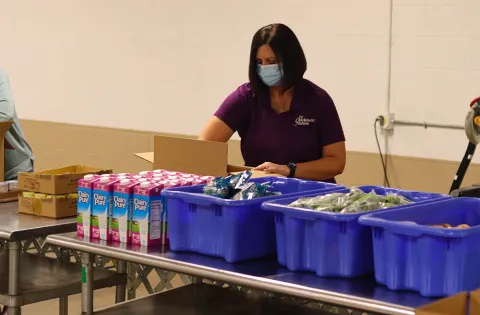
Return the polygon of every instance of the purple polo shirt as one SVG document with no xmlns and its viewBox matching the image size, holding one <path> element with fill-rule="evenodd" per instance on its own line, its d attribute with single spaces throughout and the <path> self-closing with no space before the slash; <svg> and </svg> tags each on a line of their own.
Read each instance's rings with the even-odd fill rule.
<svg viewBox="0 0 480 315">
<path fill-rule="evenodd" d="M 242 85 L 229 95 L 216 112 L 215 115 L 241 136 L 241 151 L 246 165 L 254 167 L 266 162 L 271 162 L 283 165 L 293 162 L 298 163 L 312 161 L 322 158 L 322 148 L 327 145 L 339 142 L 346 141 L 338 114 L 333 101 L 326 91 L 305 79 L 295 86 L 290 111 L 278 114 L 271 107 L 270 97 L 268 93 L 260 93 L 254 96 L 248 83 Z"/>
</svg>

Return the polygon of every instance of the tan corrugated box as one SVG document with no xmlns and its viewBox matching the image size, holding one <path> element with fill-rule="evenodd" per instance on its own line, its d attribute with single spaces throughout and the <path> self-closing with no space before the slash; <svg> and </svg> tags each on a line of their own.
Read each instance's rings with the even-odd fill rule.
<svg viewBox="0 0 480 315">
<path fill-rule="evenodd" d="M 77 214 L 77 198 L 52 198 L 46 199 L 26 198 L 19 194 L 18 201 L 19 208 L 18 209 L 19 213 L 31 214 L 38 216 L 54 218 L 58 218 L 71 217 Z"/>
<path fill-rule="evenodd" d="M 18 184 L 19 190 L 43 193 L 54 195 L 73 193 L 77 192 L 78 186 L 78 180 L 89 174 L 103 174 L 112 173 L 112 169 L 105 169 L 79 165 L 70 166 L 56 169 L 27 173 L 18 173 Z"/>
<path fill-rule="evenodd" d="M 480 290 L 476 290 L 469 293 L 462 293 L 449 297 L 442 299 L 425 306 L 423 306 L 415 310 L 415 315 L 480 315 Z"/>
<path fill-rule="evenodd" d="M 227 164 L 228 156 L 228 144 L 226 143 L 203 141 L 198 140 L 166 136 L 154 136 L 154 152 L 136 153 L 135 155 L 153 164 L 153 169 L 163 169 L 173 171 L 202 175 L 217 176 L 226 176 L 229 174 L 233 174 L 247 170 L 252 170 L 252 167 L 233 165 Z M 252 177 L 279 176 L 281 175 L 267 173 L 258 171 L 254 171 Z"/>
</svg>

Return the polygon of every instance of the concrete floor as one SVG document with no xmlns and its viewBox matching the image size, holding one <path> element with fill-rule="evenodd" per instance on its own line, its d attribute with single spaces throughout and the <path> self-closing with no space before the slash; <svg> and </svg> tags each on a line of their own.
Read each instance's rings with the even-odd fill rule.
<svg viewBox="0 0 480 315">
<path fill-rule="evenodd" d="M 27 305 L 22 307 L 22 315 L 37 315 L 42 314 L 54 315 L 58 314 L 58 299 Z M 94 309 L 99 309 L 114 305 L 115 299 L 115 287 L 94 291 Z M 79 315 L 81 312 L 81 295 L 80 294 L 69 297 L 69 314 L 74 315 Z M 142 284 L 136 291 L 136 296 L 139 297 L 149 294 Z M 157 284 L 159 280 L 156 273 L 152 272 L 148 277 L 153 286 Z M 175 288 L 184 284 L 177 275 L 172 282 L 172 284 Z"/>
</svg>

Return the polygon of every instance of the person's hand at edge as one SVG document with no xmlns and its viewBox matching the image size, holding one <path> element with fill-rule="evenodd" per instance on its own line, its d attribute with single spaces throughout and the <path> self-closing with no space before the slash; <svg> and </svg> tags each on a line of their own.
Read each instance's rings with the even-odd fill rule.
<svg viewBox="0 0 480 315">
<path fill-rule="evenodd" d="M 263 171 L 267 173 L 272 173 L 284 176 L 288 176 L 290 174 L 290 170 L 287 165 L 281 165 L 270 162 L 266 162 L 254 168 L 254 170 Z"/>
</svg>

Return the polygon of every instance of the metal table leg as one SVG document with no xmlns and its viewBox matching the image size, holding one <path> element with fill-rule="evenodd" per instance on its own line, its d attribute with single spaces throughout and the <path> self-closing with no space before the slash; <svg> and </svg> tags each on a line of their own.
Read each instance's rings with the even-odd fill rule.
<svg viewBox="0 0 480 315">
<path fill-rule="evenodd" d="M 117 303 L 124 302 L 126 298 L 126 285 L 124 284 L 122 285 L 120 285 L 116 286 L 116 292 L 115 303 Z M 126 272 L 126 262 L 124 261 L 118 260 L 117 263 L 117 272 L 121 274 L 125 274 Z"/>
<path fill-rule="evenodd" d="M 82 259 L 81 257 L 82 265 L 82 293 L 81 297 L 82 301 L 82 315 L 93 315 L 93 270 L 92 255 L 87 253 L 82 253 Z"/>
<path fill-rule="evenodd" d="M 136 290 L 134 286 L 134 284 L 136 273 L 135 267 L 134 267 L 133 263 L 129 262 L 127 265 L 127 288 L 128 296 L 127 294 L 128 300 L 135 299 L 136 295 Z"/>
<path fill-rule="evenodd" d="M 59 298 L 59 315 L 68 315 L 68 296 L 63 296 Z M 70 262 L 70 251 L 65 249 L 61 249 L 60 256 L 60 260 L 63 262 Z"/>
<path fill-rule="evenodd" d="M 192 282 L 190 283 L 195 284 L 201 284 L 203 283 L 203 279 L 198 277 L 192 277 Z"/>
<path fill-rule="evenodd" d="M 19 294 L 20 272 L 20 253 L 21 245 L 19 241 L 9 242 L 9 275 L 8 294 L 11 296 L 16 296 Z M 14 305 L 16 306 L 9 306 L 7 310 L 8 315 L 21 315 L 21 310 L 20 306 Z"/>
</svg>

